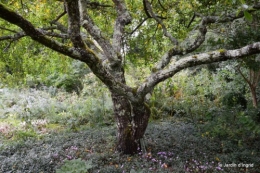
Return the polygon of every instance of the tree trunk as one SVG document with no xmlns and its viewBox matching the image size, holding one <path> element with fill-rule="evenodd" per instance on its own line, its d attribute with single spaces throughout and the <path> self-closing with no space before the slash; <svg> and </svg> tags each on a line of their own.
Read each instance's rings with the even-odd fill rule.
<svg viewBox="0 0 260 173">
<path fill-rule="evenodd" d="M 132 103 L 126 98 L 122 96 L 120 96 L 114 93 L 112 93 L 112 98 L 114 106 L 114 112 L 118 130 L 117 133 L 117 145 L 116 150 L 123 153 L 124 154 L 133 154 L 138 153 L 141 149 L 140 140 L 142 139 L 145 132 L 146 128 L 147 127 L 150 114 L 150 111 L 148 107 L 145 103 L 141 101 L 138 103 Z"/>
<path fill-rule="evenodd" d="M 252 85 L 248 85 L 250 86 L 251 96 L 252 94 L 253 107 L 257 108 L 258 101 L 257 100 L 256 87 Z"/>
<path fill-rule="evenodd" d="M 238 71 L 249 86 L 252 98 L 253 106 L 253 107 L 257 108 L 258 103 L 256 90 L 257 88 L 258 82 L 259 84 L 260 70 L 256 71 L 252 70 L 254 69 L 249 69 L 249 76 L 247 79 L 246 77 L 242 72 L 240 69 L 240 67 L 238 67 Z"/>
</svg>

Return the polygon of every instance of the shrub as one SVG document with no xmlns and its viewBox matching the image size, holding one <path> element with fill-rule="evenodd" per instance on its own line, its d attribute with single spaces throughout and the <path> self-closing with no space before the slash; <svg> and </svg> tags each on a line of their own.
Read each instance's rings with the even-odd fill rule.
<svg viewBox="0 0 260 173">
<path fill-rule="evenodd" d="M 70 93 L 75 92 L 78 94 L 80 94 L 80 92 L 81 92 L 83 88 L 83 83 L 82 85 L 81 79 L 75 78 L 74 76 L 64 75 L 62 76 L 60 76 L 55 83 L 55 85 L 57 88 L 61 88 L 65 90 L 65 91 Z"/>
<path fill-rule="evenodd" d="M 243 94 L 234 92 L 230 92 L 228 93 L 223 97 L 222 102 L 223 105 L 229 107 L 227 108 L 231 108 L 237 106 L 241 106 L 241 108 L 246 109 L 247 107 L 247 101 L 244 96 Z"/>
</svg>

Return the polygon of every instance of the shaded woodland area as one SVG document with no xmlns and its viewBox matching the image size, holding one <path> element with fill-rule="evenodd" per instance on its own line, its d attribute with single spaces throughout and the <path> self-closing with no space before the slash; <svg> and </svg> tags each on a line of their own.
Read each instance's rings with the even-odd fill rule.
<svg viewBox="0 0 260 173">
<path fill-rule="evenodd" d="M 154 172 L 247 172 L 254 173 L 260 171 L 260 111 L 259 107 L 260 51 L 260 12 L 260 5 L 257 1 L 251 2 L 222 0 L 218 1 L 200 0 L 183 1 L 159 0 L 101 0 L 97 1 L 87 0 L 32 0 L 12 1 L 2 0 L 0 6 L 0 172 L 54 172 L 58 173 L 71 172 L 80 173 L 105 172 L 131 173 Z"/>
</svg>

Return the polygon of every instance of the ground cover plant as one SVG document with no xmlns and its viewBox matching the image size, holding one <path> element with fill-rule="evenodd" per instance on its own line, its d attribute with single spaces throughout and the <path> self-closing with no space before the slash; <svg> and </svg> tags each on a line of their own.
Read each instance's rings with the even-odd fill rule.
<svg viewBox="0 0 260 173">
<path fill-rule="evenodd" d="M 116 127 L 113 123 L 111 98 L 107 93 L 105 88 L 98 90 L 90 90 L 99 83 L 94 77 L 90 86 L 86 86 L 81 95 L 57 90 L 55 94 L 52 92 L 53 88 L 40 90 L 32 89 L 1 89 L 1 108 L 0 131 L 1 135 L 0 158 L 0 167 L 2 172 L 68 172 L 72 171 L 79 172 L 187 172 L 257 172 L 259 168 L 260 127 L 256 120 L 257 110 L 253 109 L 242 110 L 238 107 L 232 108 L 221 106 L 214 100 L 210 101 L 205 95 L 205 90 L 196 91 L 197 98 L 190 94 L 192 82 L 184 82 L 183 76 L 186 72 L 178 75 L 177 81 L 182 83 L 182 96 L 177 92 L 172 101 L 168 101 L 166 105 L 161 101 L 171 92 L 170 88 L 179 91 L 176 82 L 174 88 L 171 81 L 156 89 L 153 97 L 157 97 L 150 103 L 159 115 L 153 115 L 149 126 L 145 134 L 144 141 L 146 148 L 135 155 L 123 155 L 115 151 Z M 194 84 L 209 74 L 202 69 L 194 78 Z M 212 78 L 220 78 L 221 74 Z M 236 168 L 231 164 L 237 164 Z M 86 101 L 85 97 L 91 98 Z M 210 87 L 217 87 L 215 84 Z M 230 82 L 230 86 L 235 84 Z"/>
<path fill-rule="evenodd" d="M 22 142 L 13 142 L 7 145 L 1 147 L 0 157 L 1 168 L 1 172 L 62 172 L 60 171 L 68 172 L 73 169 L 76 172 L 86 171 L 91 172 L 185 172 L 256 172 L 259 168 L 257 162 L 259 159 L 259 147 L 253 156 L 249 147 L 247 152 L 244 147 L 234 149 L 234 145 L 221 145 L 218 143 L 227 141 L 218 141 L 205 137 L 198 136 L 197 130 L 192 123 L 175 122 L 177 120 L 171 117 L 167 122 L 158 122 L 152 123 L 148 128 L 145 138 L 147 149 L 147 153 L 140 153 L 134 156 L 128 155 L 122 155 L 114 150 L 115 146 L 114 144 L 116 129 L 114 126 L 93 128 L 88 128 L 83 131 L 73 132 L 54 133 L 46 135 L 43 139 L 32 138 L 28 138 Z M 224 163 L 254 163 L 253 167 L 244 167 L 239 168 L 219 166 Z"/>
<path fill-rule="evenodd" d="M 56 168 L 61 169 L 65 165 L 76 159 L 81 158 L 79 161 L 85 163 L 87 167 L 84 165 L 80 168 L 74 169 L 77 173 L 82 167 L 91 172 L 180 172 L 247 172 L 256 172 L 259 168 L 256 164 L 248 168 L 225 168 L 219 163 L 229 163 L 233 162 L 246 163 L 251 163 L 255 161 L 256 157 L 249 152 L 239 153 L 242 151 L 219 153 L 221 146 L 204 138 L 200 138 L 195 135 L 194 127 L 189 124 L 177 124 L 178 129 L 173 127 L 174 123 L 164 123 L 164 127 L 159 123 L 148 128 L 148 132 L 146 136 L 148 149 L 150 146 L 150 151 L 146 154 L 141 153 L 135 156 L 123 156 L 114 152 L 113 140 L 115 140 L 115 128 L 103 128 L 94 130 L 90 129 L 81 133 L 73 133 L 53 136 L 48 137 L 41 141 L 30 140 L 22 144 L 14 144 L 1 151 L 1 168 L 3 172 L 13 171 L 16 172 L 55 172 Z M 233 146 L 226 146 L 226 149 L 233 150 Z M 97 138 L 102 136 L 102 140 Z M 166 136 L 168 140 L 163 140 Z M 86 141 L 83 137 L 87 137 Z"/>
</svg>

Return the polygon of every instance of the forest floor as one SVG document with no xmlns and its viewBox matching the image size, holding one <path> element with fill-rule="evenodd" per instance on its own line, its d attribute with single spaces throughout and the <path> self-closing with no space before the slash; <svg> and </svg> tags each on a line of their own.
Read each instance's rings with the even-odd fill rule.
<svg viewBox="0 0 260 173">
<path fill-rule="evenodd" d="M 145 141 L 147 149 L 147 153 L 140 153 L 134 156 L 126 155 L 121 155 L 114 151 L 115 143 L 116 130 L 114 126 L 98 128 L 88 128 L 81 131 L 74 132 L 70 131 L 65 132 L 48 134 L 41 139 L 34 138 L 21 141 L 11 141 L 6 145 L 2 145 L 0 149 L 0 172 L 7 173 L 15 172 L 17 173 L 42 172 L 47 173 L 55 172 L 59 167 L 61 172 L 72 172 L 71 169 L 78 173 L 83 168 L 89 172 L 120 173 L 129 172 L 133 173 L 138 172 L 237 172 L 255 172 L 259 171 L 259 163 L 254 163 L 237 160 L 235 155 L 241 155 L 244 157 L 252 157 L 252 153 L 242 153 L 233 147 L 227 148 L 223 152 L 223 146 L 220 142 L 199 136 L 196 129 L 193 125 L 188 123 L 178 122 L 174 119 L 169 119 L 168 122 L 154 122 L 150 124 L 145 135 Z M 66 163 L 68 167 L 60 167 Z M 85 162 L 87 164 L 82 166 L 81 162 Z M 258 159 L 260 157 L 255 155 Z"/>
<path fill-rule="evenodd" d="M 162 173 L 166 172 L 181 173 L 189 173 L 193 172 L 202 173 L 224 172 L 233 173 L 243 172 L 252 173 L 259 173 L 260 167 L 260 139 L 256 137 L 251 141 L 247 140 L 234 140 L 230 138 L 223 138 L 213 137 L 201 131 L 206 125 L 211 126 L 207 121 L 202 124 L 194 123 L 186 117 L 168 116 L 156 121 L 152 120 L 147 129 L 144 140 L 147 151 L 143 151 L 135 155 L 125 155 L 115 152 L 116 136 L 116 127 L 113 122 L 113 116 L 108 106 L 109 101 L 104 94 L 100 94 L 103 98 L 101 101 L 92 99 L 89 95 L 87 100 L 76 95 L 68 95 L 63 93 L 53 94 L 46 94 L 46 91 L 28 90 L 11 91 L 5 89 L 0 92 L 0 173 L 64 173 L 68 172 L 83 173 L 138 173 L 155 172 Z"/>
</svg>

